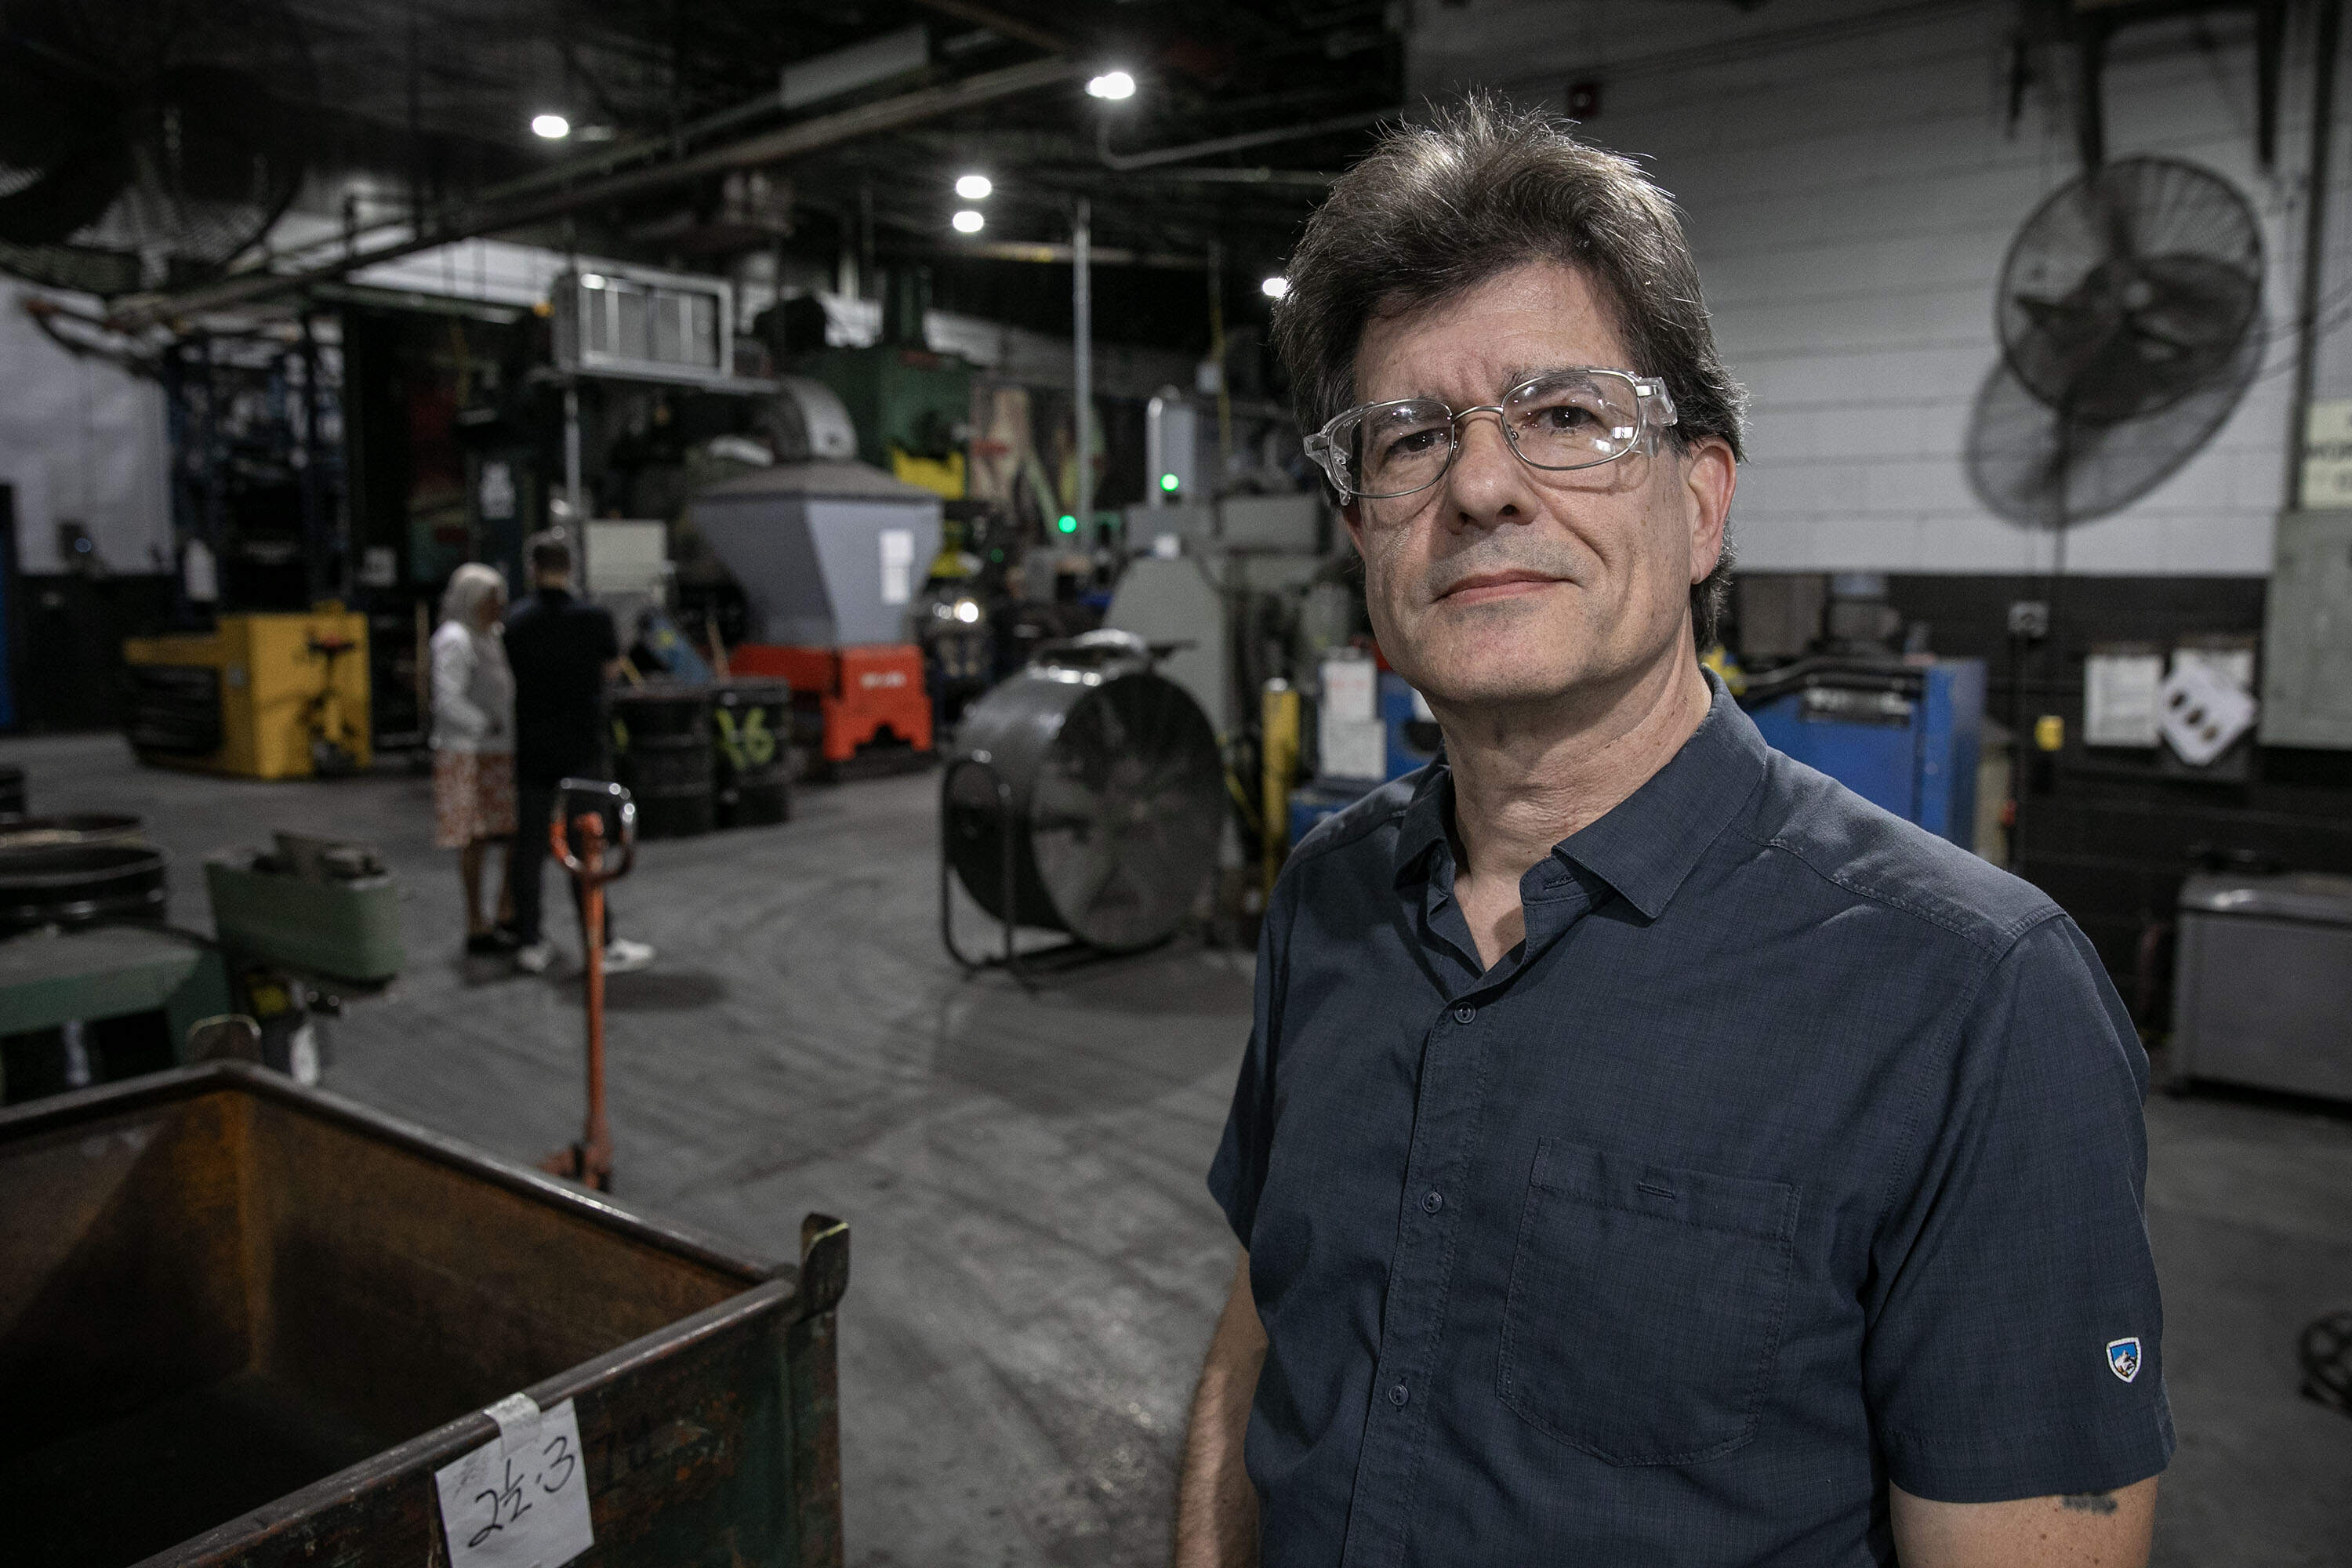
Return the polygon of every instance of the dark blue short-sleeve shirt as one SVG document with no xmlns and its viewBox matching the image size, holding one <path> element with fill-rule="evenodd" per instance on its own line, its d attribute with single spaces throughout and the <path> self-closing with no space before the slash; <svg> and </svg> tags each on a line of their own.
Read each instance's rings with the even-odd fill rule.
<svg viewBox="0 0 2352 1568">
<path fill-rule="evenodd" d="M 2040 892 L 1772 751 L 1717 684 L 1713 708 L 1686 746 L 1641 789 L 1524 876 L 1525 943 L 1486 973 L 1452 893 L 1451 781 L 1441 762 L 1323 824 L 1296 852 L 1271 900 L 1260 954 L 1254 1032 L 1210 1184 L 1244 1247 L 1268 1344 L 1245 1442 L 1269 1568 L 1413 1564 L 1893 1564 L 1886 1489 L 1958 1503 L 2112 1489 L 2160 1471 L 2171 1452 L 2158 1290 L 2142 1212 L 2146 1061 L 2125 1012 L 2081 931 Z"/>
</svg>

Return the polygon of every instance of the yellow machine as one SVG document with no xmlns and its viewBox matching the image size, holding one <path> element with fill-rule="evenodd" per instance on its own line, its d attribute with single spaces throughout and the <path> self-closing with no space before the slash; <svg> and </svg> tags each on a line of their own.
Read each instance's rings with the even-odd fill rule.
<svg viewBox="0 0 2352 1568">
<path fill-rule="evenodd" d="M 1290 795 L 1298 781 L 1302 726 L 1300 694 L 1281 679 L 1267 680 L 1262 694 L 1262 862 L 1265 891 L 1270 896 L 1288 851 L 1290 826 Z"/>
<path fill-rule="evenodd" d="M 364 616 L 330 603 L 309 612 L 222 615 L 214 632 L 126 639 L 124 655 L 132 692 L 129 735 L 142 762 L 268 779 L 328 776 L 367 767 L 372 760 L 366 621 Z"/>
</svg>

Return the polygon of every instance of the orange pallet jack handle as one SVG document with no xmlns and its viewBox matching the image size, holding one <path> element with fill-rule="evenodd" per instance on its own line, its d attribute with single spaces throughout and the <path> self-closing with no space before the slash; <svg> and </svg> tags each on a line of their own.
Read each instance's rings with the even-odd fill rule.
<svg viewBox="0 0 2352 1568">
<path fill-rule="evenodd" d="M 585 984 L 587 1110 L 582 1140 L 542 1159 L 540 1168 L 585 1184 L 603 1193 L 611 1191 L 613 1147 L 605 1106 L 604 1010 L 604 887 L 626 875 L 634 862 L 635 810 L 630 793 L 615 783 L 566 778 L 558 784 L 549 827 L 552 854 L 577 882 L 581 894 Z M 618 863 L 606 866 L 604 811 L 611 810 L 618 825 Z M 596 807 L 566 819 L 567 805 L 583 796 Z"/>
</svg>

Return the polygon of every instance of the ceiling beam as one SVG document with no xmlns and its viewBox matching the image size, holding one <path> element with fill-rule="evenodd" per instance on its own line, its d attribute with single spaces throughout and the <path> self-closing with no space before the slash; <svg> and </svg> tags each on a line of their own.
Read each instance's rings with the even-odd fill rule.
<svg viewBox="0 0 2352 1568">
<path fill-rule="evenodd" d="M 797 122 L 658 164 L 635 169 L 540 196 L 497 205 L 467 205 L 443 210 L 429 229 L 362 249 L 355 242 L 327 260 L 280 273 L 257 269 L 178 292 L 129 297 L 109 315 L 110 321 L 124 331 L 150 327 L 180 317 L 289 293 L 360 268 L 453 243 L 541 222 L 589 206 L 631 198 L 722 171 L 776 163 L 821 149 L 1074 79 L 1087 68 L 1054 57 L 1036 60 Z"/>
<path fill-rule="evenodd" d="M 965 258 L 1040 264 L 1072 265 L 1075 258 L 1074 246 L 1062 242 L 993 241 L 930 246 L 884 247 L 885 253 L 944 258 Z M 1208 266 L 1205 256 L 1135 250 L 1115 247 L 1089 246 L 1089 260 L 1092 265 L 1126 266 L 1169 269 L 1202 270 Z"/>
<path fill-rule="evenodd" d="M 1075 53 L 1074 41 L 1047 28 L 979 0 L 915 0 L 922 8 L 979 26 L 1002 36 L 1027 43 L 1055 54 Z"/>
</svg>

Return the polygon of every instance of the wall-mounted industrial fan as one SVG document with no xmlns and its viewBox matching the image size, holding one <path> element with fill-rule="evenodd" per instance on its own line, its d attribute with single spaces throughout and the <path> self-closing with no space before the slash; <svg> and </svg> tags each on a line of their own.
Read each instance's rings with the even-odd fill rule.
<svg viewBox="0 0 2352 1568">
<path fill-rule="evenodd" d="M 1977 397 L 1967 458 L 1971 485 L 1990 510 L 2027 527 L 2059 530 L 2121 510 L 2176 472 L 2225 422 L 2254 376 L 2262 357 L 2263 245 L 2257 217 L 2242 195 L 2219 175 L 2179 160 L 2142 157 L 2105 164 L 2058 189 L 2032 215 L 2013 242 L 2001 271 L 1996 310 L 2003 358 Z"/>
<path fill-rule="evenodd" d="M 73 4 L 26 4 L 0 2 L 0 269 L 47 284 L 110 295 L 214 272 L 256 242 L 284 211 L 301 180 L 305 132 L 300 114 L 317 97 L 311 58 L 290 12 L 276 0 L 78 0 Z"/>
</svg>

